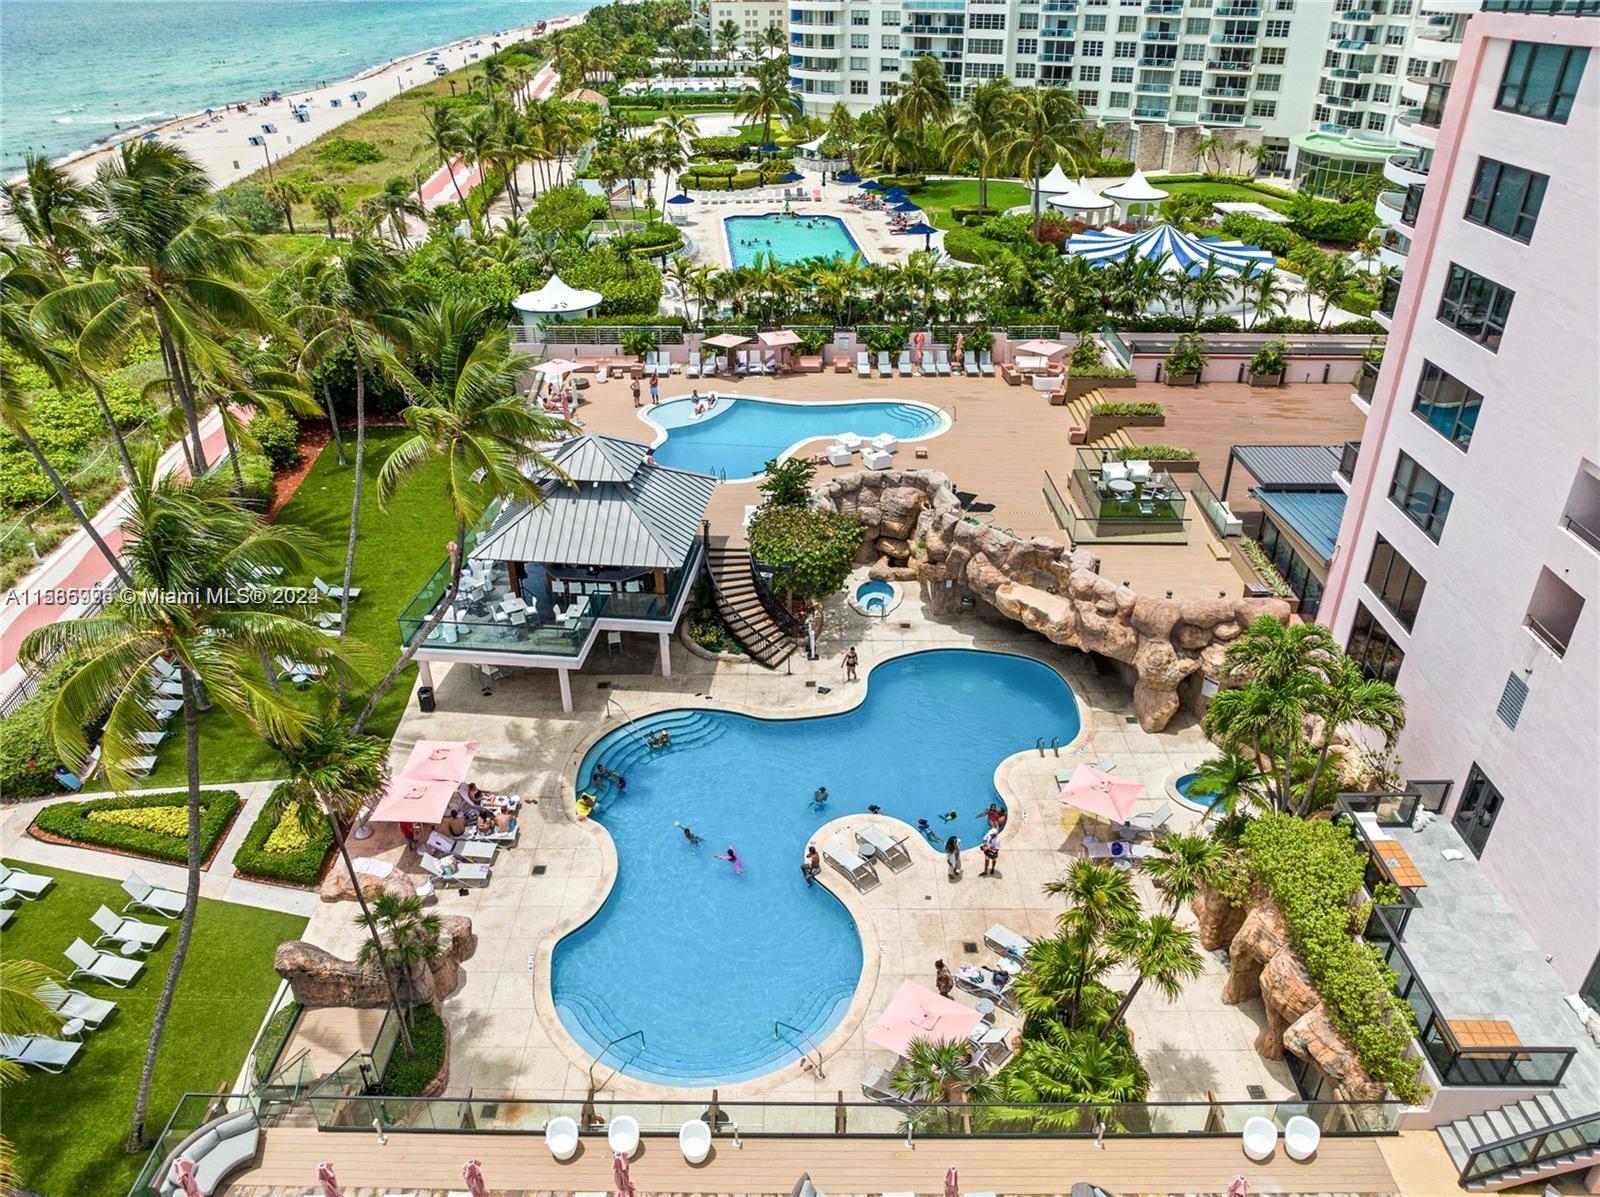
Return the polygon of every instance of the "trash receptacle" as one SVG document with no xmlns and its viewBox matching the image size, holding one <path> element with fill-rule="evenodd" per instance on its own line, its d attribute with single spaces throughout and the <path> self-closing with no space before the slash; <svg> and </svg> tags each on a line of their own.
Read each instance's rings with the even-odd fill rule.
<svg viewBox="0 0 1600 1197">
<path fill-rule="evenodd" d="M 420 710 L 425 713 L 432 713 L 436 708 L 433 687 L 424 684 L 418 688 L 418 699 Z"/>
</svg>

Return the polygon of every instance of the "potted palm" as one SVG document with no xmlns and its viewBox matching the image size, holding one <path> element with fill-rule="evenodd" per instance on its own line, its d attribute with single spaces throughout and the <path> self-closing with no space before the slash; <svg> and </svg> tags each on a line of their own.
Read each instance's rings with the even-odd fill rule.
<svg viewBox="0 0 1600 1197">
<path fill-rule="evenodd" d="M 1197 385 L 1207 360 L 1204 350 L 1205 344 L 1200 337 L 1190 334 L 1185 334 L 1179 338 L 1165 359 L 1165 381 L 1168 386 Z"/>
<path fill-rule="evenodd" d="M 1250 362 L 1248 369 L 1249 381 L 1251 386 L 1282 386 L 1286 372 L 1288 351 L 1288 344 L 1280 339 L 1262 344 Z"/>
</svg>

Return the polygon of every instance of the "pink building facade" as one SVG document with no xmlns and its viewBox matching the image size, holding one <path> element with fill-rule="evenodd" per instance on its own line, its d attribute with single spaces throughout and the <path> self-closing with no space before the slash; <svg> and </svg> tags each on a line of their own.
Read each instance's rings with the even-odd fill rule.
<svg viewBox="0 0 1600 1197">
<path fill-rule="evenodd" d="M 1410 245 L 1347 505 L 1320 615 L 1371 674 L 1393 680 L 1407 701 L 1408 723 L 1397 748 L 1405 778 L 1451 783 L 1442 811 L 1572 989 L 1600 990 L 1600 16 L 1487 11 L 1472 16 L 1451 74 L 1431 81 L 1423 108 L 1399 129 L 1426 179 L 1409 197 Z"/>
</svg>

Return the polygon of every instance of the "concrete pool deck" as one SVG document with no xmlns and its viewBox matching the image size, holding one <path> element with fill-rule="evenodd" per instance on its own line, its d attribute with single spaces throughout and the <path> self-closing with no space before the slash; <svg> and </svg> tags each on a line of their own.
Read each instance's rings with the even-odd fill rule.
<svg viewBox="0 0 1600 1197">
<path fill-rule="evenodd" d="M 995 781 L 1012 810 L 997 878 L 979 878 L 976 859 L 960 883 L 946 882 L 942 858 L 919 846 L 912 866 L 863 896 L 832 872 L 824 880 L 856 917 L 867 965 L 847 1015 L 822 1044 L 825 1079 L 793 1062 L 759 1079 L 717 1087 L 724 1100 L 758 1096 L 803 1101 L 856 1097 L 869 1068 L 892 1064 L 892 1055 L 865 1042 L 865 1030 L 905 978 L 931 985 L 935 958 L 954 964 L 993 958 L 981 945 L 984 929 L 997 921 L 1030 936 L 1050 933 L 1060 907 L 1040 891 L 1072 858 L 1090 824 L 1055 803 L 1054 770 L 1115 755 L 1119 774 L 1147 784 L 1146 810 L 1160 806 L 1167 777 L 1210 754 L 1195 721 L 1183 717 L 1157 736 L 1132 724 L 1130 687 L 1116 675 L 1099 675 L 1084 655 L 1052 646 L 1002 618 L 977 614 L 938 620 L 926 614 L 919 594 L 909 591 L 893 618 L 871 620 L 847 609 L 843 594 L 830 601 L 817 662 L 794 659 L 791 673 L 704 659 L 674 644 L 674 677 L 664 680 L 645 651 L 598 658 L 574 679 L 575 711 L 564 716 L 554 677 L 535 671 L 494 682 L 485 696 L 482 675 L 458 665 L 435 676 L 440 708 L 429 716 L 410 708 L 394 740 L 397 755 L 419 738 L 473 738 L 481 744 L 474 773 L 483 786 L 540 800 L 524 812 L 519 846 L 501 853 L 488 887 L 465 894 L 440 892 L 439 912 L 470 915 L 481 944 L 445 1007 L 453 1029 L 450 1091 L 528 1097 L 585 1092 L 591 1059 L 564 1029 L 551 1001 L 549 962 L 556 940 L 593 914 L 609 892 L 617 857 L 604 827 L 574 819 L 572 775 L 588 746 L 623 719 L 673 707 L 697 706 L 777 716 L 830 713 L 859 702 L 863 688 L 843 684 L 842 654 L 854 644 L 863 670 L 896 655 L 932 647 L 970 647 L 1020 653 L 1054 666 L 1071 683 L 1080 704 L 1084 731 L 1059 756 L 1027 749 L 1001 762 Z M 1208 955 L 1205 970 L 1172 1004 L 1141 991 L 1129 1019 L 1151 1080 L 1151 1100 L 1249 1100 L 1248 1085 L 1261 1085 L 1270 1101 L 1294 1094 L 1286 1068 L 1258 1057 L 1251 1046 L 1263 1018 L 1258 1002 L 1235 1008 L 1221 1005 L 1221 964 Z M 306 938 L 344 955 L 354 954 L 359 940 L 348 903 L 322 904 L 313 915 Z M 400 862 L 402 847 L 397 828 L 380 825 L 372 839 L 351 842 L 352 851 Z M 606 1092 L 619 1097 L 681 1097 L 705 1090 L 666 1088 L 618 1075 Z M 876 768 L 916 745 L 886 745 Z M 1156 896 L 1142 876 L 1136 883 L 1151 909 Z"/>
</svg>

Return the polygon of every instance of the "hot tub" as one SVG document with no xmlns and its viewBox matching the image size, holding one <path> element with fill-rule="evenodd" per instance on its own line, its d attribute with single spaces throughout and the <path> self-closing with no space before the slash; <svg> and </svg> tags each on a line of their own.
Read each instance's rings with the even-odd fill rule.
<svg viewBox="0 0 1600 1197">
<path fill-rule="evenodd" d="M 898 606 L 902 598 L 899 587 L 895 583 L 879 580 L 869 580 L 858 585 L 850 595 L 850 603 L 855 610 L 864 615 L 880 618 L 885 616 Z"/>
</svg>

